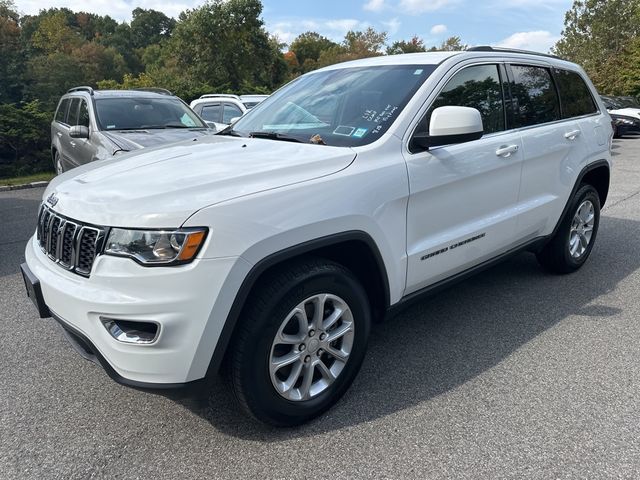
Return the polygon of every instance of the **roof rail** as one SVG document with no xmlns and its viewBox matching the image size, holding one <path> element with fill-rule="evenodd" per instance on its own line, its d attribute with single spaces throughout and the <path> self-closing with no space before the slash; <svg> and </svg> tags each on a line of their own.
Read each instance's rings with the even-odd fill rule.
<svg viewBox="0 0 640 480">
<path fill-rule="evenodd" d="M 94 91 L 92 87 L 88 86 L 77 86 L 79 87 L 75 87 L 68 90 L 67 93 L 71 93 L 75 92 L 84 91 L 88 92 L 91 95 L 93 95 Z"/>
<path fill-rule="evenodd" d="M 486 52 L 507 53 L 514 53 L 532 55 L 558 59 L 562 60 L 561 58 L 555 55 L 525 50 L 506 48 L 482 45 L 480 46 L 467 47 L 466 51 Z"/>
<path fill-rule="evenodd" d="M 130 90 L 140 91 L 144 91 L 161 94 L 165 95 L 169 95 L 173 96 L 172 92 L 166 89 L 157 87 L 142 87 L 138 88 L 134 88 Z"/>
<path fill-rule="evenodd" d="M 231 98 L 238 100 L 240 100 L 240 96 L 233 94 L 205 94 L 198 97 L 201 98 L 212 98 L 216 97 Z"/>
</svg>

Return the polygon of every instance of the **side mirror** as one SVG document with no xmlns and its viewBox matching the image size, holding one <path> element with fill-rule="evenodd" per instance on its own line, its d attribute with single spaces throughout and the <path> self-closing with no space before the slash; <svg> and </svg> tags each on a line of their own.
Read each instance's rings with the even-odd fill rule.
<svg viewBox="0 0 640 480">
<path fill-rule="evenodd" d="M 475 108 L 456 106 L 446 106 L 437 108 L 432 112 L 428 134 L 425 132 L 419 132 L 415 134 L 412 140 L 413 144 L 421 149 L 427 150 L 431 147 L 451 144 L 455 144 L 467 142 L 479 139 L 483 136 L 483 125 L 480 112 Z"/>
<path fill-rule="evenodd" d="M 214 122 L 210 121 L 205 121 L 206 124 L 211 130 L 216 131 L 217 131 L 217 128 Z"/>
<path fill-rule="evenodd" d="M 77 125 L 76 126 L 72 126 L 69 131 L 69 135 L 71 138 L 82 139 L 88 139 L 89 137 L 89 128 L 85 126 Z"/>
<path fill-rule="evenodd" d="M 237 117 L 235 117 L 231 118 L 230 123 L 231 124 L 233 124 L 238 121 L 241 117 L 239 116 Z"/>
</svg>

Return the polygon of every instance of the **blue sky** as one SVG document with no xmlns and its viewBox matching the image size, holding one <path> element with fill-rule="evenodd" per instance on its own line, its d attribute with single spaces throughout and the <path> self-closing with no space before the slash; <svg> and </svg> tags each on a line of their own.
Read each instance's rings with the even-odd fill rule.
<svg viewBox="0 0 640 480">
<path fill-rule="evenodd" d="M 472 45 L 486 44 L 528 49 L 546 52 L 557 40 L 562 30 L 565 12 L 571 7 L 572 0 L 316 0 L 263 0 L 264 9 L 263 16 L 269 31 L 276 34 L 283 42 L 289 42 L 298 34 L 308 30 L 316 31 L 335 40 L 340 40 L 349 29 L 363 29 L 369 26 L 388 32 L 390 40 L 408 39 L 415 35 L 421 36 L 428 46 L 438 44 L 449 36 L 456 35 L 461 37 L 465 43 Z M 175 17 L 183 10 L 201 5 L 203 0 L 94 0 L 87 2 L 72 0 L 15 0 L 18 10 L 23 13 L 37 13 L 38 9 L 56 6 L 110 15 L 119 20 L 130 20 L 131 10 L 136 7 L 153 8 Z"/>
</svg>

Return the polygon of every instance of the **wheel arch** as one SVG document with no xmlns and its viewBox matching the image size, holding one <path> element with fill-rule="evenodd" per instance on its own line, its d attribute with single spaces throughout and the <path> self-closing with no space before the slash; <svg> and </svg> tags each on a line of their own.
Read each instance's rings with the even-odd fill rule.
<svg viewBox="0 0 640 480">
<path fill-rule="evenodd" d="M 244 279 L 236 294 L 223 328 L 218 339 L 207 370 L 207 377 L 217 373 L 222 365 L 234 335 L 247 300 L 253 289 L 263 277 L 275 268 L 292 261 L 307 256 L 315 256 L 340 263 L 351 270 L 363 284 L 369 298 L 376 319 L 382 319 L 390 304 L 390 291 L 388 275 L 382 256 L 373 238 L 365 232 L 355 230 L 330 235 L 291 246 L 267 256 L 254 265 Z"/>
<path fill-rule="evenodd" d="M 605 161 L 600 161 L 589 165 L 583 170 L 578 182 L 578 185 L 584 183 L 590 184 L 597 190 L 600 201 L 601 207 L 605 205 L 608 195 L 610 180 L 610 169 L 609 164 Z"/>
<path fill-rule="evenodd" d="M 561 214 L 557 221 L 555 226 L 551 234 L 545 237 L 545 242 L 541 242 L 536 247 L 531 249 L 534 251 L 538 250 L 545 245 L 547 241 L 555 236 L 569 208 L 572 199 L 582 184 L 587 183 L 593 186 L 597 190 L 600 199 L 601 207 L 604 206 L 608 194 L 610 175 L 610 163 L 606 160 L 598 160 L 585 166 L 579 173 Z"/>
</svg>

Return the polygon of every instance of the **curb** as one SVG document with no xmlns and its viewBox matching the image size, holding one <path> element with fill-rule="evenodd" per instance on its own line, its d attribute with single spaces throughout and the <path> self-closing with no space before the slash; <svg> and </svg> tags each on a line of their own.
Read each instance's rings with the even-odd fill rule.
<svg viewBox="0 0 640 480">
<path fill-rule="evenodd" d="M 48 181 L 38 181 L 36 182 L 32 182 L 27 184 L 17 185 L 0 185 L 0 192 L 10 191 L 14 190 L 18 190 L 34 188 L 46 187 L 49 183 Z"/>
</svg>

